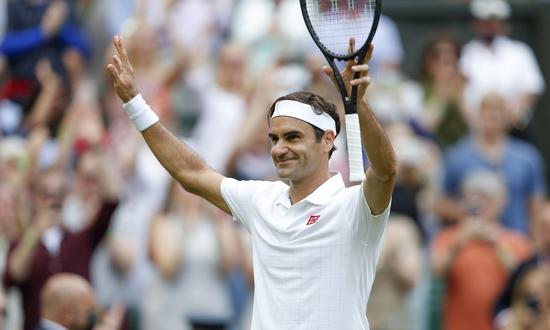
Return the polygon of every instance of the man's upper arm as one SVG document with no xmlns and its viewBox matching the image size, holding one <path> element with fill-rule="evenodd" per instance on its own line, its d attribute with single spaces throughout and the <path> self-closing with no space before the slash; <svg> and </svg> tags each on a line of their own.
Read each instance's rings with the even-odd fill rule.
<svg viewBox="0 0 550 330">
<path fill-rule="evenodd" d="M 194 183 L 190 186 L 184 185 L 184 188 L 191 192 L 204 198 L 211 203 L 227 213 L 231 214 L 230 209 L 223 197 L 221 191 L 221 183 L 225 177 L 222 175 L 210 169 L 207 169 L 192 175 L 194 176 L 192 182 Z"/>
<path fill-rule="evenodd" d="M 363 186 L 364 194 L 373 215 L 377 215 L 383 212 L 388 206 L 390 202 L 395 182 L 394 178 L 383 180 L 377 177 L 373 170 L 370 167 L 366 172 L 366 180 Z"/>
</svg>

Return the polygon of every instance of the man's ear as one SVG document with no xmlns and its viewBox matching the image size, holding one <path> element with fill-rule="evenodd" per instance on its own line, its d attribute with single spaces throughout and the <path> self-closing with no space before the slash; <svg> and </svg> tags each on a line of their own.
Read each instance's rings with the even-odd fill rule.
<svg viewBox="0 0 550 330">
<path fill-rule="evenodd" d="M 322 140 L 323 144 L 325 147 L 327 152 L 329 152 L 332 148 L 333 147 L 336 136 L 334 132 L 335 131 L 329 130 L 323 134 L 323 138 Z"/>
</svg>

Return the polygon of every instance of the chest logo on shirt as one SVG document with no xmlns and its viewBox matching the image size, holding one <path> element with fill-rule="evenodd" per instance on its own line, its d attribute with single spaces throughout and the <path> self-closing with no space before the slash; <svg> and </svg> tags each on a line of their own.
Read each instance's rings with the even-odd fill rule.
<svg viewBox="0 0 550 330">
<path fill-rule="evenodd" d="M 306 226 L 312 225 L 316 223 L 319 220 L 320 216 L 321 215 L 311 215 L 308 220 L 306 224 Z"/>
</svg>

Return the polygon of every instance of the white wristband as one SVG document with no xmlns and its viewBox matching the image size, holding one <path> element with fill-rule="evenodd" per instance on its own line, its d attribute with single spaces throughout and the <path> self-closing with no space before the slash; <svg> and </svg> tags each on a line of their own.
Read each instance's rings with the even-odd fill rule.
<svg viewBox="0 0 550 330">
<path fill-rule="evenodd" d="M 134 125 L 140 132 L 150 127 L 159 121 L 159 117 L 155 113 L 145 101 L 140 93 L 133 98 L 122 106 L 128 114 L 129 118 L 133 121 Z"/>
</svg>

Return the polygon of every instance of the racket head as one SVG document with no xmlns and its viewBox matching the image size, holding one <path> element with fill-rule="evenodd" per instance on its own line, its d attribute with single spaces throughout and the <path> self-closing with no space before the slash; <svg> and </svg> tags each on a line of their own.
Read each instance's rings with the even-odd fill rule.
<svg viewBox="0 0 550 330">
<path fill-rule="evenodd" d="M 375 34 L 378 24 L 381 12 L 381 0 L 299 0 L 304 21 L 311 36 L 314 41 L 329 62 L 335 59 L 342 61 L 352 59 L 357 57 L 362 61 Z M 350 38 L 354 38 L 357 45 L 362 45 L 350 52 L 348 43 Z"/>
</svg>

